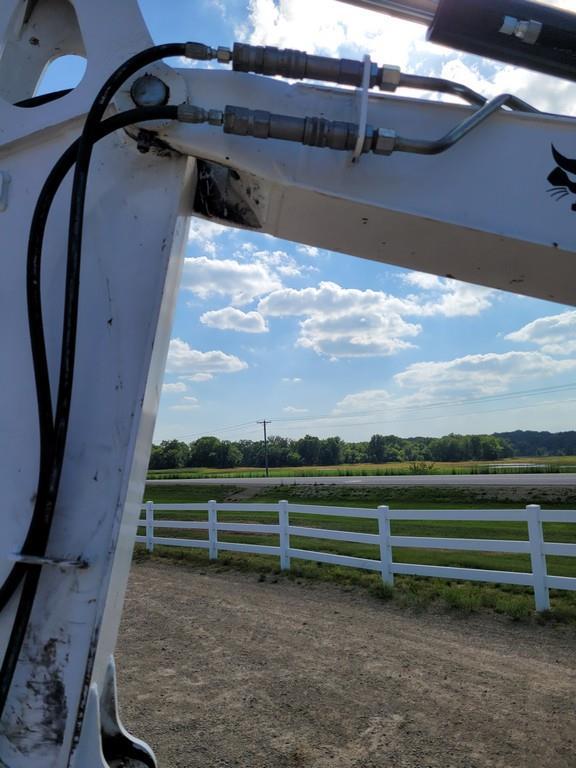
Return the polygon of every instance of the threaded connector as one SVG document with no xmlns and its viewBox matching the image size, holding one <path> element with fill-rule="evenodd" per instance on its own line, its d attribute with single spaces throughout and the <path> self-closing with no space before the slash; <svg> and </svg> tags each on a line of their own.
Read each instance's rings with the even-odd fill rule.
<svg viewBox="0 0 576 768">
<path fill-rule="evenodd" d="M 216 59 L 221 63 L 225 64 L 230 62 L 232 59 L 232 51 L 228 48 L 221 46 L 216 49 L 202 43 L 190 42 L 185 45 L 185 57 L 194 60 L 206 61 Z"/>
<path fill-rule="evenodd" d="M 221 110 L 206 110 L 200 107 L 184 103 L 178 106 L 177 115 L 178 121 L 186 123 L 199 124 L 206 123 L 217 126 L 221 126 L 224 121 L 224 116 Z"/>
<path fill-rule="evenodd" d="M 226 106 L 224 114 L 224 133 L 240 136 L 250 136 L 262 139 L 276 139 L 300 143 L 307 146 L 343 151 L 352 151 L 356 148 L 359 128 L 357 124 L 316 117 L 308 117 L 302 118 L 275 114 L 261 110 L 253 110 L 236 106 Z M 367 125 L 362 147 L 362 153 L 372 152 L 383 155 L 392 154 L 396 145 L 396 132 L 385 129 L 376 129 Z"/>
</svg>

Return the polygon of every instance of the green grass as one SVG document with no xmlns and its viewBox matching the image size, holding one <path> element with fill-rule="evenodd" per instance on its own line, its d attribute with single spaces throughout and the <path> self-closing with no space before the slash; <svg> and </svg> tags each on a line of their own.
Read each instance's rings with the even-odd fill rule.
<svg viewBox="0 0 576 768">
<path fill-rule="evenodd" d="M 453 508 L 518 509 L 534 501 L 534 489 L 394 488 L 315 486 L 274 487 L 253 491 L 227 486 L 167 486 L 148 486 L 145 497 L 158 503 L 203 502 L 210 498 L 220 501 L 233 500 L 241 491 L 245 503 L 275 502 L 284 497 L 296 503 L 373 508 L 385 502 L 393 509 L 444 509 Z M 516 586 L 447 581 L 439 579 L 411 577 L 398 577 L 393 599 L 414 607 L 439 601 L 446 607 L 466 612 L 488 609 L 517 618 L 534 613 L 533 590 Z M 523 554 L 393 548 L 394 562 L 525 572 L 531 571 L 529 556 Z M 522 522 L 410 521 L 392 521 L 392 534 L 456 538 L 527 540 L 527 524 Z M 386 590 L 378 575 L 352 569 L 294 560 L 291 575 L 366 586 L 372 591 Z M 292 547 L 379 560 L 379 548 L 374 545 L 296 537 L 291 537 Z M 368 533 L 377 533 L 377 521 L 326 515 L 306 515 L 290 514 L 291 524 Z M 278 573 L 278 558 L 264 556 L 221 552 L 217 563 L 273 574 Z M 553 616 L 576 621 L 576 593 L 558 591 L 553 597 Z M 576 543 L 576 524 L 545 524 L 546 541 Z M 573 491 L 546 488 L 547 502 L 542 504 L 548 509 L 576 508 Z M 207 563 L 207 554 L 203 551 L 168 548 L 156 546 L 155 556 Z M 278 546 L 277 535 L 220 533 L 219 540 Z M 218 513 L 221 521 L 277 523 L 276 513 Z M 576 558 L 548 556 L 549 574 L 576 577 Z M 206 520 L 206 513 L 156 512 L 157 519 L 188 520 Z M 206 539 L 207 532 L 161 529 L 156 535 L 180 538 Z"/>
<path fill-rule="evenodd" d="M 535 457 L 514 458 L 491 461 L 433 462 L 391 462 L 384 464 L 356 464 L 325 466 L 282 467 L 269 469 L 270 476 L 279 478 L 292 477 L 386 476 L 424 474 L 440 475 L 451 474 L 476 474 L 566 472 L 576 472 L 576 457 L 571 456 L 541 458 Z M 148 474 L 149 479 L 199 479 L 222 478 L 258 478 L 266 476 L 264 469 L 256 467 L 239 467 L 234 469 L 194 468 L 180 468 L 160 470 L 150 470 Z M 516 468 L 514 464 L 530 464 L 530 467 Z M 503 465 L 497 469 L 493 465 Z"/>
</svg>

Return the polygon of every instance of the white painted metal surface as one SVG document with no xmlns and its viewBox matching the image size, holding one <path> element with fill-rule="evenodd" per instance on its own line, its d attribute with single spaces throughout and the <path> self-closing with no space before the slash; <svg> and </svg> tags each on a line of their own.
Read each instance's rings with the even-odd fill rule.
<svg viewBox="0 0 576 768">
<path fill-rule="evenodd" d="M 286 142 L 224 135 L 218 127 L 171 124 L 162 135 L 172 147 L 234 168 L 256 178 L 264 201 L 261 230 L 284 238 L 389 263 L 568 304 L 576 304 L 574 253 L 576 249 L 576 214 L 568 201 L 557 203 L 549 195 L 548 176 L 555 166 L 551 148 L 552 143 L 570 156 L 576 124 L 574 118 L 500 111 L 450 150 L 436 157 L 396 153 L 389 157 L 368 156 L 351 167 L 348 153 L 312 148 Z M 189 99 L 198 106 L 221 109 L 230 104 L 302 117 L 322 114 L 326 119 L 357 121 L 357 99 L 355 91 L 299 84 L 293 85 L 247 74 L 195 68 L 180 72 L 187 85 Z M 377 94 L 370 97 L 367 122 L 376 127 L 389 128 L 412 138 L 437 139 L 473 112 L 472 107 Z"/>
<path fill-rule="evenodd" d="M 99 696 L 116 639 L 167 349 L 187 224 L 183 194 L 194 166 L 184 156 L 141 155 L 124 135 L 114 135 L 99 144 L 92 164 L 86 216 L 75 385 L 63 477 L 47 554 L 58 558 L 87 560 L 87 569 L 43 568 L 33 612 L 0 729 L 0 764 L 15 768 L 102 768 L 105 764 L 81 732 L 88 697 Z M 28 59 L 30 35 L 20 33 L 26 2 L 4 0 L 0 8 L 0 170 L 11 177 L 8 205 L 0 215 L 0 242 L 2 251 L 0 347 L 4 364 L 0 366 L 0 432 L 2 443 L 0 482 L 7 496 L 0 515 L 0 583 L 11 566 L 10 555 L 19 552 L 25 537 L 36 490 L 38 466 L 38 424 L 27 328 L 25 276 L 28 228 L 38 193 L 54 162 L 77 136 L 97 89 L 117 65 L 152 43 L 135 1 L 91 0 L 46 0 L 33 5 L 31 21 L 47 34 L 39 48 L 46 59 Z M 48 225 L 43 264 L 44 317 L 52 386 L 57 383 L 69 184 L 59 193 Z M 29 109 L 14 106 L 12 102 L 32 95 L 37 78 L 68 30 L 62 53 L 78 51 L 71 30 L 80 30 L 88 61 L 86 75 L 76 90 L 59 100 Z M 12 627 L 17 600 L 0 614 L 0 656 L 4 651 Z"/>
<path fill-rule="evenodd" d="M 219 503 L 213 501 L 203 504 L 155 504 L 148 502 L 141 509 L 146 512 L 146 520 L 140 520 L 138 528 L 146 528 L 146 535 L 137 537 L 137 542 L 146 543 L 148 551 L 152 551 L 154 545 L 209 548 L 211 559 L 217 559 L 219 550 L 279 556 L 282 570 L 289 570 L 291 558 L 377 571 L 381 572 L 383 582 L 393 586 L 395 574 L 531 586 L 534 590 L 536 611 L 550 609 L 549 588 L 576 590 L 576 578 L 548 576 L 545 555 L 576 557 L 576 544 L 551 543 L 544 540 L 542 521 L 576 524 L 576 511 L 542 511 L 537 504 L 518 510 L 391 510 L 385 505 L 375 510 L 292 504 L 284 500 L 277 504 Z M 393 561 L 393 547 L 459 551 L 471 551 L 531 554 L 532 573 L 397 563 Z M 449 521 L 518 522 L 526 524 L 528 539 L 524 541 L 459 538 L 439 538 L 423 536 L 396 536 L 391 534 L 390 521 Z M 192 525 L 189 521 L 150 520 L 150 509 L 166 512 L 176 508 L 180 511 L 209 512 L 209 520 L 193 522 L 194 528 L 208 531 L 208 540 L 175 539 L 154 536 L 155 528 L 185 529 Z M 291 547 L 291 536 L 376 545 L 381 552 L 378 560 Z M 341 517 L 352 519 L 377 519 L 378 533 L 374 534 L 290 524 L 290 514 Z M 218 541 L 218 531 L 279 535 L 279 546 L 266 546 L 247 543 L 231 543 Z M 218 522 L 218 512 L 234 512 L 246 515 L 274 512 L 278 514 L 278 524 L 238 523 Z"/>
</svg>

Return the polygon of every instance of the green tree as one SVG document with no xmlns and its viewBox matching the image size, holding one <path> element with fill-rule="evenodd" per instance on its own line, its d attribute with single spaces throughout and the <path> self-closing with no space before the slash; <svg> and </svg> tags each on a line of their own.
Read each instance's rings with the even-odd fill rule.
<svg viewBox="0 0 576 768">
<path fill-rule="evenodd" d="M 304 438 L 299 439 L 296 443 L 296 449 L 301 458 L 304 465 L 318 465 L 320 458 L 320 438 L 306 434 Z"/>
</svg>

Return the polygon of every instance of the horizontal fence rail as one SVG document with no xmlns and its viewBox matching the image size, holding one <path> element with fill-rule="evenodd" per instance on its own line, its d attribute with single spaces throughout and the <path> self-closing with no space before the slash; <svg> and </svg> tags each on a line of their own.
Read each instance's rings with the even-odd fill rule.
<svg viewBox="0 0 576 768">
<path fill-rule="evenodd" d="M 279 557 L 281 569 L 289 570 L 292 558 L 381 572 L 383 583 L 393 586 L 395 574 L 531 586 L 534 592 L 536 611 L 542 611 L 550 609 L 549 589 L 576 590 L 576 578 L 547 575 L 546 555 L 576 557 L 576 544 L 547 542 L 544 538 L 543 523 L 576 523 L 576 511 L 543 511 L 539 505 L 530 505 L 520 510 L 391 510 L 386 506 L 370 509 L 348 508 L 297 504 L 281 501 L 276 504 L 253 504 L 208 502 L 185 504 L 156 504 L 150 501 L 141 507 L 146 519 L 139 520 L 139 528 L 145 528 L 146 536 L 137 536 L 136 541 L 145 544 L 150 553 L 156 545 L 208 549 L 210 559 L 217 560 L 219 551 L 265 554 Z M 520 553 L 530 555 L 532 572 L 521 572 L 399 563 L 393 561 L 393 547 L 505 553 Z M 390 521 L 447 521 L 522 522 L 527 525 L 528 540 L 493 540 L 462 538 L 436 538 L 425 536 L 397 536 L 391 534 Z M 374 559 L 303 549 L 291 545 L 291 537 L 299 537 L 375 545 L 379 548 L 380 559 Z M 334 530 L 289 523 L 291 514 L 377 520 L 377 533 Z M 278 514 L 278 522 L 269 524 L 218 521 L 218 512 Z M 278 546 L 221 541 L 218 532 L 273 535 L 278 536 Z M 155 512 L 207 512 L 206 521 L 195 521 L 156 519 Z M 155 529 L 207 531 L 207 539 L 155 537 Z"/>
</svg>

